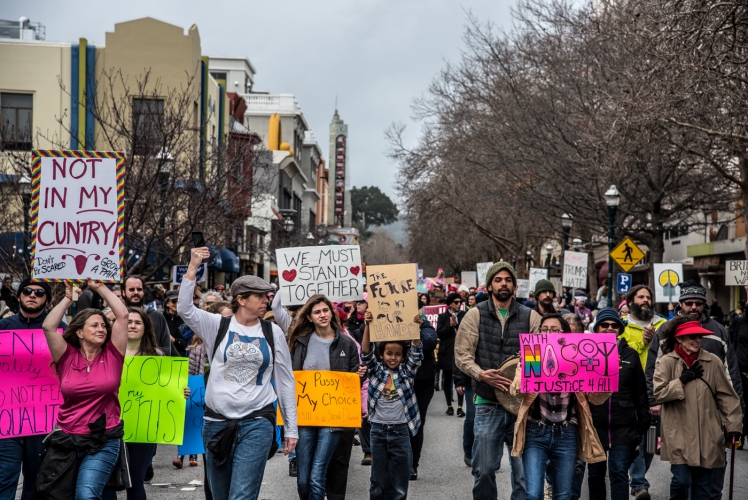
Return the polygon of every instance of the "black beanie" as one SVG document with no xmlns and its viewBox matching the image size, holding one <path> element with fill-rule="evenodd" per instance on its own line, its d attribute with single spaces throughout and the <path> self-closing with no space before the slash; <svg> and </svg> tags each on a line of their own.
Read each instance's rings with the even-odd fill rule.
<svg viewBox="0 0 748 500">
<path fill-rule="evenodd" d="M 20 297 L 22 290 L 32 284 L 40 286 L 44 289 L 47 295 L 47 303 L 50 303 L 52 299 L 52 295 L 51 288 L 49 284 L 50 283 L 38 281 L 33 279 L 28 275 L 20 284 L 17 290 L 17 297 Z"/>
</svg>

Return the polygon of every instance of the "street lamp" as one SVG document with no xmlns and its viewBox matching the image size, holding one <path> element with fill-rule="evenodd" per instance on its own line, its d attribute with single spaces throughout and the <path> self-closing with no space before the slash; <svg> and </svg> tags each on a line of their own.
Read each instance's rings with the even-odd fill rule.
<svg viewBox="0 0 748 500">
<path fill-rule="evenodd" d="M 613 291 L 613 272 L 612 274 L 613 265 L 612 252 L 614 243 L 615 229 L 615 218 L 620 199 L 619 193 L 615 185 L 611 185 L 604 195 L 608 209 L 609 225 L 608 245 L 609 251 L 608 274 L 608 291 L 607 295 L 608 307 L 612 306 Z"/>
<path fill-rule="evenodd" d="M 574 249 L 574 251 L 578 252 L 580 247 L 582 244 L 582 240 L 579 238 L 574 238 L 572 241 L 572 245 Z"/>
<path fill-rule="evenodd" d="M 531 267 L 532 257 L 532 253 L 529 249 L 526 253 L 526 259 L 528 274 Z"/>
<path fill-rule="evenodd" d="M 306 240 L 308 245 L 312 245 L 314 242 L 314 236 L 310 231 L 306 237 Z"/>
<path fill-rule="evenodd" d="M 24 231 L 23 236 L 23 247 L 24 263 L 27 268 L 30 264 L 30 260 L 29 243 L 31 238 L 29 226 L 30 224 L 30 220 L 29 216 L 31 203 L 31 179 L 27 176 L 23 175 L 19 181 L 22 195 Z"/>
<path fill-rule="evenodd" d="M 316 233 L 317 235 L 320 239 L 318 243 L 320 245 L 325 245 L 327 241 L 327 237 L 329 236 L 329 232 L 328 227 L 326 224 L 321 224 L 316 227 Z"/>
<path fill-rule="evenodd" d="M 547 253 L 547 273 L 549 279 L 550 277 L 551 267 L 552 261 L 551 263 L 553 247 L 554 246 L 549 243 L 545 246 Z"/>
<path fill-rule="evenodd" d="M 296 213 L 296 209 L 280 209 L 279 212 L 283 219 L 283 227 L 286 233 L 286 246 L 290 248 L 290 235 L 294 228 L 294 223 L 293 218 Z"/>
<path fill-rule="evenodd" d="M 568 240 L 569 236 L 573 223 L 573 218 L 570 214 L 564 213 L 561 218 L 561 222 L 563 231 L 563 250 L 569 250 L 568 244 Z"/>
</svg>

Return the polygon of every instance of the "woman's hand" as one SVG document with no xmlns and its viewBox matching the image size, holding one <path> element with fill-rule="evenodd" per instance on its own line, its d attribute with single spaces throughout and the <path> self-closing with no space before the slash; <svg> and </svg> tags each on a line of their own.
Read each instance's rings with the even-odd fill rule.
<svg viewBox="0 0 748 500">
<path fill-rule="evenodd" d="M 357 371 L 358 375 L 363 378 L 366 374 L 367 370 L 367 367 L 364 365 L 360 365 Z"/>
<path fill-rule="evenodd" d="M 204 260 L 210 258 L 210 250 L 206 247 L 200 247 L 191 249 L 191 256 L 189 266 L 194 268 L 196 270 L 201 266 Z"/>
<path fill-rule="evenodd" d="M 76 295 L 80 295 L 80 288 L 75 285 L 72 281 L 65 281 L 65 295 L 67 298 L 72 300 L 74 291 L 75 291 Z"/>
<path fill-rule="evenodd" d="M 420 326 L 421 325 L 423 324 L 423 318 L 420 314 L 416 314 L 413 321 Z"/>
<path fill-rule="evenodd" d="M 284 450 L 284 455 L 288 455 L 289 454 L 295 449 L 298 439 L 294 438 L 285 438 L 284 441 L 284 445 L 283 452 Z"/>
<path fill-rule="evenodd" d="M 87 285 L 92 291 L 96 291 L 102 286 L 104 286 L 103 283 L 94 281 L 91 277 L 87 277 L 86 280 Z"/>
<path fill-rule="evenodd" d="M 189 387 L 185 387 L 184 390 L 184 395 L 185 399 L 189 399 L 191 392 Z"/>
<path fill-rule="evenodd" d="M 364 315 L 364 320 L 366 323 L 370 323 L 374 320 L 373 315 L 370 310 L 369 312 L 368 309 Z"/>
</svg>

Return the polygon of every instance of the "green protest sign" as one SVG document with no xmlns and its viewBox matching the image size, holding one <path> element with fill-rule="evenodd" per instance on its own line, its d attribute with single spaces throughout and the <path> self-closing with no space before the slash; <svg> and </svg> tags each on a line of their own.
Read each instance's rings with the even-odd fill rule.
<svg viewBox="0 0 748 500">
<path fill-rule="evenodd" d="M 183 439 L 186 404 L 184 389 L 188 384 L 188 358 L 178 358 L 162 356 L 137 356 L 125 358 L 119 393 L 119 397 L 124 425 L 124 438 L 125 442 L 144 443 L 152 443 L 180 445 Z"/>
</svg>

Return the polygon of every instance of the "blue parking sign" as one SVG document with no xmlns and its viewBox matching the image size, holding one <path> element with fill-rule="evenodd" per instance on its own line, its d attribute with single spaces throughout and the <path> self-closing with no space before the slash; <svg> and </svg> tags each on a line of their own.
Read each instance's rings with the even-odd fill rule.
<svg viewBox="0 0 748 500">
<path fill-rule="evenodd" d="M 627 293 L 631 289 L 632 279 L 632 274 L 618 273 L 617 276 L 617 285 L 616 292 L 620 294 Z"/>
</svg>

